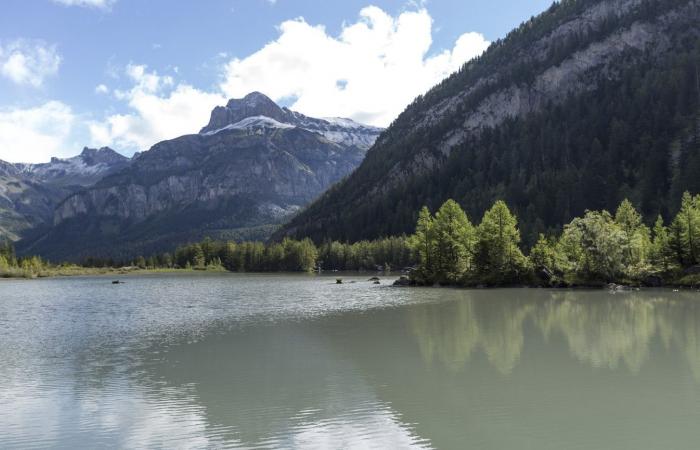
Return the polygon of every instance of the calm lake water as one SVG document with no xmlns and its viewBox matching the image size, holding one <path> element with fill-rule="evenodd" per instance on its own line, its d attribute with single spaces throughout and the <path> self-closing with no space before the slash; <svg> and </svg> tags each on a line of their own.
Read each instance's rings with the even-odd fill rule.
<svg viewBox="0 0 700 450">
<path fill-rule="evenodd" d="M 601 291 L 403 289 L 369 283 L 367 277 L 346 277 L 343 286 L 326 277 L 279 275 L 198 275 L 130 276 L 119 286 L 102 277 L 0 282 L 0 448 L 338 448 L 573 449 L 690 449 L 700 443 L 700 294 L 655 290 L 614 295 Z"/>
</svg>

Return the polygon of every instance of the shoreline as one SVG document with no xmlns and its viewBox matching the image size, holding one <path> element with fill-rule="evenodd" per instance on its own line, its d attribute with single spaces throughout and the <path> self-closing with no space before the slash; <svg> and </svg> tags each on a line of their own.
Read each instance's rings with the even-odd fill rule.
<svg viewBox="0 0 700 450">
<path fill-rule="evenodd" d="M 379 273 L 371 271 L 347 271 L 318 273 L 314 272 L 289 272 L 269 271 L 233 272 L 220 268 L 197 269 L 193 268 L 166 268 L 144 269 L 131 267 L 113 268 L 86 268 L 70 266 L 64 268 L 59 267 L 28 276 L 19 272 L 11 275 L 6 273 L 0 274 L 0 283 L 4 280 L 34 280 L 78 277 L 119 276 L 128 277 L 142 275 L 149 275 L 168 274 L 172 275 L 217 274 L 277 275 L 275 274 L 304 275 L 318 277 L 339 278 L 343 276 L 353 277 L 368 275 L 375 277 L 390 278 L 381 285 L 399 288 L 438 288 L 472 290 L 512 289 L 535 289 L 591 291 L 607 290 L 613 293 L 629 293 L 652 289 L 669 290 L 700 291 L 700 278 L 691 280 L 685 282 L 677 281 L 654 286 L 647 286 L 640 284 L 610 283 L 549 286 L 532 284 L 504 285 L 423 285 L 408 280 L 406 276 L 399 273 Z"/>
<path fill-rule="evenodd" d="M 163 268 L 152 269 L 130 268 L 126 267 L 120 268 L 90 268 L 74 267 L 59 267 L 50 269 L 36 273 L 23 273 L 21 269 L 13 273 L 0 273 L 0 281 L 5 280 L 30 280 L 77 277 L 104 276 L 110 275 L 119 276 L 124 276 L 171 273 L 175 274 L 198 273 L 224 273 L 228 271 L 221 269 L 185 269 Z"/>
</svg>

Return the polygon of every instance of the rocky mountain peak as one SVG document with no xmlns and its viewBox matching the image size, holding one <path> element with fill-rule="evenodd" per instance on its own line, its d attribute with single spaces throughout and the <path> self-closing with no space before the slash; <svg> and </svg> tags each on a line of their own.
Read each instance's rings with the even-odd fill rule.
<svg viewBox="0 0 700 450">
<path fill-rule="evenodd" d="M 227 102 L 227 107 L 234 109 L 240 105 L 245 105 L 246 107 L 253 108 L 263 107 L 266 108 L 280 108 L 272 99 L 262 93 L 257 91 L 253 91 L 241 99 L 230 99 L 228 103 Z"/>
<path fill-rule="evenodd" d="M 93 165 L 102 163 L 107 164 L 125 162 L 128 158 L 120 154 L 109 147 L 103 147 L 98 149 L 85 147 L 84 148 L 79 156 L 86 165 Z"/>
<path fill-rule="evenodd" d="M 253 129 L 257 127 L 278 128 L 299 128 L 319 134 L 323 136 L 330 141 L 345 147 L 353 146 L 363 150 L 369 149 L 383 130 L 380 128 L 364 125 L 345 118 L 313 118 L 278 105 L 270 98 L 259 92 L 253 92 L 242 98 L 229 100 L 226 106 L 216 106 L 212 112 L 209 124 L 199 132 L 204 135 L 211 135 L 227 130 Z"/>
<path fill-rule="evenodd" d="M 230 99 L 225 106 L 219 106 L 215 107 L 211 114 L 210 123 L 199 132 L 206 133 L 216 131 L 229 125 L 237 123 L 249 117 L 262 116 L 268 117 L 281 122 L 286 123 L 289 115 L 272 100 L 260 92 L 253 92 L 240 99 Z"/>
</svg>

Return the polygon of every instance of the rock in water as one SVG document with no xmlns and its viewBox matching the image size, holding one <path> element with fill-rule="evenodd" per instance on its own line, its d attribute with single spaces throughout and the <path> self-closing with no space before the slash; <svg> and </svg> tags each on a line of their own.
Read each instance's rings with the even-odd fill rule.
<svg viewBox="0 0 700 450">
<path fill-rule="evenodd" d="M 400 278 L 396 280 L 393 284 L 393 286 L 410 286 L 411 284 L 411 282 L 409 278 L 405 276 L 401 276 Z"/>
</svg>

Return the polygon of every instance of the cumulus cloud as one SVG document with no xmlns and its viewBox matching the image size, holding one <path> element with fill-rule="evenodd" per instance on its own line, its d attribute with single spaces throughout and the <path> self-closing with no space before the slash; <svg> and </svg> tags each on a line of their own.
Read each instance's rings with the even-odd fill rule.
<svg viewBox="0 0 700 450">
<path fill-rule="evenodd" d="M 277 100 L 291 100 L 291 108 L 313 116 L 346 116 L 362 122 L 383 126 L 388 125 L 414 97 L 424 92 L 470 59 L 482 53 L 490 44 L 480 33 L 467 33 L 459 37 L 453 48 L 429 55 L 432 43 L 432 20 L 426 9 L 404 12 L 394 18 L 378 7 L 370 6 L 361 10 L 359 19 L 356 23 L 345 25 L 338 37 L 329 35 L 323 26 L 310 25 L 302 18 L 283 22 L 279 27 L 279 37 L 256 52 L 242 59 L 236 58 L 226 63 L 221 88 L 228 97 L 240 97 L 253 90 L 261 91 Z"/>
<path fill-rule="evenodd" d="M 99 84 L 95 89 L 95 93 L 100 94 L 108 94 L 109 92 L 109 88 L 104 84 Z"/>
<path fill-rule="evenodd" d="M 115 114 L 108 116 L 103 122 L 92 122 L 88 124 L 93 145 L 112 145 L 125 150 L 145 150 L 157 142 L 186 134 L 195 133 L 206 124 L 210 113 L 214 106 L 225 103 L 226 99 L 221 94 L 202 91 L 184 83 L 176 83 L 172 77 L 160 75 L 155 71 L 149 71 L 146 65 L 129 64 L 125 72 L 133 85 L 128 91 L 115 90 L 114 95 L 118 99 L 126 102 L 131 112 L 124 114 Z"/>
<path fill-rule="evenodd" d="M 115 0 L 52 0 L 56 3 L 61 4 L 66 6 L 70 6 L 87 7 L 99 9 L 110 9 L 112 5 L 117 1 Z"/>
<path fill-rule="evenodd" d="M 61 58 L 56 49 L 55 45 L 50 45 L 40 40 L 33 40 L 19 39 L 5 43 L 0 43 L 0 74 L 17 84 L 38 87 L 42 86 L 46 78 L 57 73 L 61 62 Z"/>
<path fill-rule="evenodd" d="M 138 64 L 129 64 L 122 73 L 129 81 L 129 88 L 122 90 L 114 89 L 111 94 L 126 105 L 126 112 L 111 114 L 101 121 L 93 121 L 88 124 L 92 145 L 110 145 L 127 152 L 147 149 L 159 141 L 198 131 L 206 123 L 214 106 L 225 104 L 228 98 L 241 97 L 253 91 L 260 91 L 302 113 L 317 117 L 336 116 L 349 117 L 364 123 L 386 126 L 418 95 L 424 92 L 472 58 L 482 53 L 489 44 L 480 33 L 468 33 L 461 35 L 450 49 L 431 53 L 432 39 L 432 19 L 425 9 L 406 11 L 394 18 L 377 7 L 370 6 L 361 10 L 358 21 L 345 25 L 338 36 L 330 36 L 322 25 L 311 25 L 301 18 L 283 22 L 279 27 L 279 37 L 246 57 L 230 59 L 222 65 L 222 80 L 218 90 L 204 91 Z"/>
<path fill-rule="evenodd" d="M 0 159 L 13 162 L 46 162 L 53 156 L 71 156 L 75 150 L 69 141 L 76 118 L 70 107 L 58 101 L 50 101 L 37 107 L 22 109 L 21 108 L 0 110 Z"/>
</svg>

